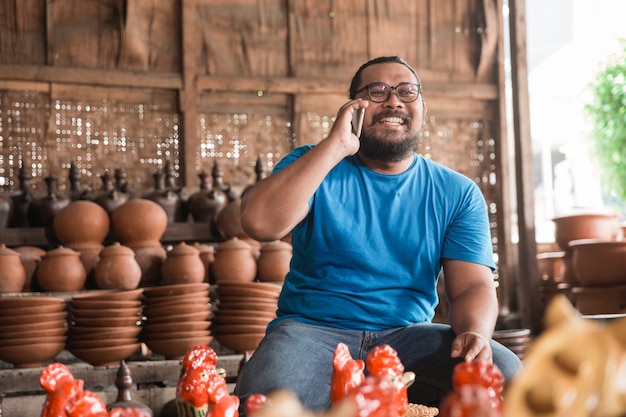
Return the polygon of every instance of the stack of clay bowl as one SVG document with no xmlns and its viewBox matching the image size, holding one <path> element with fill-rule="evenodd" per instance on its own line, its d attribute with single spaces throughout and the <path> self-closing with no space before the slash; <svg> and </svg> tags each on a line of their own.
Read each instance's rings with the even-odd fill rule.
<svg viewBox="0 0 626 417">
<path fill-rule="evenodd" d="M 17 368 L 41 367 L 65 349 L 67 328 L 66 315 L 66 303 L 64 299 L 59 297 L 18 296 L 14 297 L 0 297 L 0 360 L 13 364 Z"/>
<path fill-rule="evenodd" d="M 74 295 L 69 301 L 70 313 L 70 331 L 67 345 L 70 352 L 78 358 L 95 366 L 119 365 L 121 361 L 128 358 L 140 349 L 139 335 L 141 331 L 142 317 L 141 288 L 132 290 L 104 290 Z"/>
<path fill-rule="evenodd" d="M 217 302 L 217 307 L 214 318 L 213 331 L 218 342 L 225 347 L 241 353 L 254 351 L 265 334 L 267 324 L 276 317 L 278 297 L 282 286 L 274 283 L 258 282 L 235 282 L 219 281 L 216 286 Z"/>
<path fill-rule="evenodd" d="M 167 359 L 177 360 L 182 358 L 189 349 L 197 345 L 207 345 L 214 339 L 210 329 L 212 315 L 208 283 L 197 283 L 175 284 L 156 287 L 144 288 L 144 314 L 145 318 L 142 335 L 143 342 L 155 353 L 162 355 Z"/>
<path fill-rule="evenodd" d="M 494 331 L 492 338 L 506 347 L 514 353 L 521 359 L 525 358 L 527 349 L 532 341 L 530 329 L 504 329 Z"/>
</svg>

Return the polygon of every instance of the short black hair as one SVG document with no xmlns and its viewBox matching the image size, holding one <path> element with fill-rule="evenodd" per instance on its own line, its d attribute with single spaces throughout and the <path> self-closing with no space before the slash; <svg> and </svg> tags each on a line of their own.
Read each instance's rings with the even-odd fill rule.
<svg viewBox="0 0 626 417">
<path fill-rule="evenodd" d="M 363 70 L 371 65 L 389 63 L 397 63 L 403 65 L 411 71 L 416 78 L 417 83 L 421 85 L 421 81 L 415 70 L 402 58 L 398 56 L 382 56 L 373 59 L 363 64 L 357 71 L 352 79 L 349 90 L 349 98 L 354 99 L 358 90 L 358 88 L 361 83 L 361 75 Z"/>
</svg>

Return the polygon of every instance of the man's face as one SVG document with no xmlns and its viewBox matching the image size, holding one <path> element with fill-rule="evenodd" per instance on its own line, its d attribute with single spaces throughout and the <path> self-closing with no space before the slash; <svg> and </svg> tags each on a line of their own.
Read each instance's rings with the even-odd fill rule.
<svg viewBox="0 0 626 417">
<path fill-rule="evenodd" d="M 396 89 L 392 89 L 387 99 L 379 103 L 370 100 L 370 104 L 366 110 L 361 137 L 361 147 L 359 152 L 368 158 L 385 162 L 396 162 L 409 156 L 416 148 L 419 143 L 419 138 L 425 115 L 426 109 L 421 94 L 415 101 L 407 102 L 400 100 Z M 392 63 L 372 65 L 364 69 L 361 75 L 361 89 L 368 85 L 375 83 L 383 83 L 394 88 L 402 83 L 419 83 L 411 71 L 402 64 Z M 363 89 L 355 98 L 369 99 L 367 89 Z"/>
</svg>

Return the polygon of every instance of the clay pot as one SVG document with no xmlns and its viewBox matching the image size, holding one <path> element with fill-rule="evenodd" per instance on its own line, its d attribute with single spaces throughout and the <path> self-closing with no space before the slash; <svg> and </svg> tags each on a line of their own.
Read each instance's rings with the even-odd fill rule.
<svg viewBox="0 0 626 417">
<path fill-rule="evenodd" d="M 146 246 L 153 246 L 160 241 L 167 227 L 168 220 L 166 212 L 160 205 L 153 201 L 142 198 L 136 198 L 128 201 L 116 209 L 112 214 L 112 227 L 115 237 L 124 245 L 133 247 Z"/>
<path fill-rule="evenodd" d="M 21 292 L 26 280 L 26 273 L 21 261 L 19 252 L 6 247 L 6 246 L 3 242 L 0 246 L 0 293 L 16 293 Z"/>
<path fill-rule="evenodd" d="M 206 244 L 201 244 L 195 241 L 194 245 L 199 251 L 199 255 L 205 267 L 205 277 L 204 282 L 213 284 L 214 282 L 211 271 L 213 262 L 215 258 L 215 249 L 212 245 Z"/>
<path fill-rule="evenodd" d="M 134 251 L 136 260 L 140 267 L 142 274 L 139 286 L 142 287 L 150 287 L 160 285 L 161 281 L 161 268 L 163 263 L 167 257 L 167 253 L 165 248 L 158 242 L 157 243 L 142 245 L 138 245 L 130 244 L 126 245 Z"/>
<path fill-rule="evenodd" d="M 92 289 L 97 288 L 94 279 L 94 270 L 97 264 L 100 260 L 100 254 L 105 245 L 98 243 L 88 243 L 84 244 L 72 244 L 65 246 L 76 251 L 80 254 L 80 259 L 84 267 L 87 276 L 85 286 L 85 288 Z"/>
<path fill-rule="evenodd" d="M 41 262 L 42 258 L 46 253 L 45 250 L 35 246 L 20 246 L 13 249 L 20 254 L 20 258 L 26 274 L 25 282 L 21 292 L 28 292 L 33 291 L 33 279 L 35 276 L 36 270 Z"/>
<path fill-rule="evenodd" d="M 200 283 L 204 282 L 206 272 L 204 264 L 200 257 L 200 251 L 194 246 L 182 242 L 175 245 L 167 254 L 167 256 L 162 265 L 161 272 L 161 280 L 164 285 L 169 285 L 191 283 Z"/>
<path fill-rule="evenodd" d="M 117 242 L 103 249 L 100 254 L 100 260 L 96 266 L 94 272 L 94 280 L 97 287 L 104 289 L 112 289 L 129 290 L 137 288 L 141 280 L 142 272 L 140 267 L 135 257 L 135 253 L 132 249 Z"/>
<path fill-rule="evenodd" d="M 13 209 L 13 200 L 9 194 L 0 194 L 0 230 L 8 227 L 12 219 Z"/>
<path fill-rule="evenodd" d="M 90 245 L 101 245 L 109 231 L 110 223 L 108 214 L 102 207 L 93 201 L 83 200 L 78 200 L 72 202 L 57 213 L 53 220 L 53 229 L 56 236 L 61 243 L 66 246 L 79 245 L 83 246 Z"/>
<path fill-rule="evenodd" d="M 268 242 L 261 245 L 260 254 L 257 260 L 257 276 L 259 281 L 266 282 L 279 282 L 284 281 L 285 276 L 289 270 L 292 253 L 292 245 L 281 240 Z"/>
<path fill-rule="evenodd" d="M 572 264 L 575 276 L 578 282 L 583 286 L 595 286 L 622 285 L 626 284 L 626 240 L 615 241 L 609 240 L 587 239 L 569 241 L 569 245 L 572 251 Z"/>
<path fill-rule="evenodd" d="M 213 189 L 209 178 L 209 174 L 203 171 L 199 174 L 200 180 L 200 190 L 190 196 L 187 203 L 189 212 L 191 213 L 194 222 L 206 222 L 214 224 L 220 211 L 228 204 L 228 196 L 222 191 Z"/>
<path fill-rule="evenodd" d="M 241 218 L 240 214 L 241 204 L 241 200 L 236 200 L 227 204 L 217 215 L 216 224 L 217 229 L 221 236 L 227 239 L 245 236 L 244 232 L 241 225 Z"/>
<path fill-rule="evenodd" d="M 568 251 L 568 242 L 580 239 L 598 239 L 615 240 L 619 233 L 619 225 L 618 218 L 615 214 L 607 213 L 579 213 L 558 217 L 551 220 L 555 223 L 555 240 L 561 250 Z"/>
<path fill-rule="evenodd" d="M 72 249 L 60 245 L 58 248 L 48 251 L 43 257 L 36 274 L 37 282 L 42 291 L 53 292 L 68 292 L 79 291 L 83 289 L 85 284 L 87 275 L 84 266 L 80 259 L 80 253 Z"/>
<path fill-rule="evenodd" d="M 48 227 L 52 226 L 55 215 L 68 205 L 71 201 L 68 197 L 59 193 L 57 188 L 58 180 L 55 176 L 52 175 L 45 178 L 45 181 L 47 185 L 47 196 L 35 200 L 29 205 L 27 214 L 29 227 Z"/>
<path fill-rule="evenodd" d="M 257 268 L 256 260 L 253 255 L 249 244 L 238 238 L 234 237 L 218 245 L 216 252 L 212 271 L 215 277 L 215 282 L 226 281 L 251 282 L 256 278 Z"/>
</svg>

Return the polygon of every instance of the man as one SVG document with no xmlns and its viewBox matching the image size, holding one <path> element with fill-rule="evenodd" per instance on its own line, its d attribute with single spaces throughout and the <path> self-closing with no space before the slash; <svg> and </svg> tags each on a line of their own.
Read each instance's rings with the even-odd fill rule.
<svg viewBox="0 0 626 417">
<path fill-rule="evenodd" d="M 241 212 L 242 227 L 251 237 L 261 241 L 277 240 L 291 232 L 294 256 L 278 302 L 278 318 L 268 325 L 268 333 L 241 372 L 234 392 L 244 400 L 248 395 L 283 388 L 292 390 L 307 408 L 319 412 L 328 407 L 333 353 L 339 341 L 348 345 L 353 358 L 362 360 L 373 347 L 386 343 L 396 350 L 406 369 L 416 373 L 416 381 L 409 389 L 409 401 L 435 407 L 450 390 L 453 367 L 462 360 L 494 361 L 507 379 L 513 376 L 522 364 L 512 352 L 491 340 L 498 311 L 493 275 L 494 265 L 485 201 L 474 181 L 415 153 L 427 111 L 418 75 L 403 59 L 394 56 L 377 58 L 364 64 L 356 73 L 350 87 L 350 100 L 340 108 L 329 136 L 316 145 L 297 148 L 277 165 L 272 175 L 257 183 L 243 196 Z M 443 268 L 450 325 L 431 323 L 437 303 L 436 284 Z M 351 131 L 352 114 L 359 108 L 366 108 L 360 139 Z"/>
</svg>

